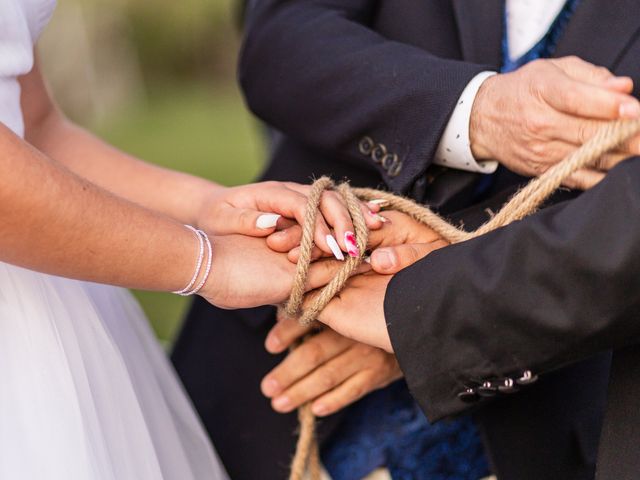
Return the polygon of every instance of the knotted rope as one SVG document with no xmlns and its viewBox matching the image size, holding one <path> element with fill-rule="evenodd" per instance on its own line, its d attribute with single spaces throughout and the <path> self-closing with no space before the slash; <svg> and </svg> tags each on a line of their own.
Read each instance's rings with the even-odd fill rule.
<svg viewBox="0 0 640 480">
<path fill-rule="evenodd" d="M 307 325 L 313 322 L 334 296 L 342 290 L 349 278 L 357 269 L 363 260 L 368 240 L 368 232 L 360 206 L 360 201 L 385 200 L 386 208 L 399 211 L 428 226 L 450 243 L 458 243 L 484 234 L 534 213 L 545 200 L 573 173 L 583 168 L 594 166 L 600 158 L 640 132 L 640 120 L 611 122 L 600 128 L 593 138 L 539 177 L 531 181 L 511 198 L 497 214 L 473 232 L 468 232 L 451 224 L 429 209 L 409 199 L 386 192 L 364 188 L 351 188 L 345 183 L 336 186 L 327 176 L 314 181 L 308 200 L 298 263 L 292 292 L 284 310 L 289 317 L 297 317 L 302 325 Z M 358 246 L 361 253 L 359 258 L 348 257 L 332 281 L 313 296 L 308 307 L 303 310 L 304 288 L 310 264 L 317 213 L 323 191 L 334 189 L 343 197 L 353 221 Z M 300 431 L 295 455 L 292 464 L 290 480 L 320 480 L 320 468 L 317 443 L 315 437 L 315 420 L 310 404 L 305 404 L 299 410 Z"/>
</svg>

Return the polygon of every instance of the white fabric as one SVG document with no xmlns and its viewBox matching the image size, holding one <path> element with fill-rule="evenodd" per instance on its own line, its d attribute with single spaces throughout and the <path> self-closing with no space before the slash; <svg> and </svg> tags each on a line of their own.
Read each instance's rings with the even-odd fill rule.
<svg viewBox="0 0 640 480">
<path fill-rule="evenodd" d="M 434 160 L 435 164 L 461 170 L 482 173 L 493 173 L 499 164 L 494 161 L 477 162 L 471 152 L 469 137 L 469 125 L 472 106 L 478 91 L 484 81 L 496 72 L 482 72 L 472 79 L 461 95 L 442 136 Z M 509 54 L 512 59 L 518 58 L 531 49 L 546 33 L 567 0 L 507 0 L 506 6 L 507 18 L 507 39 L 509 47 Z"/>
<path fill-rule="evenodd" d="M 497 170 L 498 161 L 476 161 L 470 148 L 469 125 L 472 107 L 478 91 L 485 80 L 495 74 L 495 72 L 482 72 L 474 77 L 463 91 L 444 131 L 434 158 L 434 164 L 450 168 L 488 174 Z"/>
<path fill-rule="evenodd" d="M 227 477 L 165 355 L 155 339 L 140 308 L 129 293 L 122 289 L 55 277 L 0 263 L 0 478 L 22 480 L 221 480 Z M 53 10 L 54 2 L 49 0 L 0 0 L 0 121 L 22 135 L 22 121 L 16 77 L 31 70 L 33 43 Z"/>
<path fill-rule="evenodd" d="M 509 55 L 512 60 L 518 59 L 527 52 L 542 39 L 555 19 L 562 9 L 567 0 L 507 0 L 506 4 L 507 26 L 507 38 L 509 49 Z"/>
</svg>

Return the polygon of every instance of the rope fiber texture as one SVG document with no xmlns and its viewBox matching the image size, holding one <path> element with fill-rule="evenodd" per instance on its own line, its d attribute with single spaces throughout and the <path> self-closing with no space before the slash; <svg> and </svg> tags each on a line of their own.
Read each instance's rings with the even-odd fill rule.
<svg viewBox="0 0 640 480">
<path fill-rule="evenodd" d="M 415 220 L 428 226 L 450 243 L 458 243 L 477 237 L 534 213 L 547 198 L 573 173 L 583 168 L 594 166 L 603 155 L 615 149 L 640 132 L 640 120 L 620 120 L 604 124 L 590 140 L 540 176 L 532 180 L 512 197 L 492 218 L 473 232 L 468 232 L 451 224 L 429 209 L 407 198 L 398 196 L 388 192 L 365 188 L 351 188 L 345 182 L 336 187 L 331 179 L 323 177 L 314 182 L 308 200 L 300 247 L 300 253 L 292 289 L 288 302 L 283 308 L 288 317 L 297 318 L 302 325 L 308 325 L 316 320 L 319 314 L 326 306 L 344 287 L 349 278 L 360 266 L 367 248 L 368 232 L 359 202 L 377 199 L 385 200 L 385 208 L 399 211 L 409 215 Z M 327 285 L 318 291 L 310 293 L 308 307 L 302 308 L 305 297 L 305 285 L 311 261 L 311 253 L 314 245 L 313 238 L 319 206 L 323 192 L 334 188 L 345 201 L 353 222 L 358 246 L 361 253 L 359 258 L 347 257 L 341 269 Z M 290 480 L 320 480 L 321 471 L 315 429 L 315 418 L 311 410 L 311 406 L 308 402 L 298 410 L 300 428 L 296 451 L 292 463 Z"/>
</svg>

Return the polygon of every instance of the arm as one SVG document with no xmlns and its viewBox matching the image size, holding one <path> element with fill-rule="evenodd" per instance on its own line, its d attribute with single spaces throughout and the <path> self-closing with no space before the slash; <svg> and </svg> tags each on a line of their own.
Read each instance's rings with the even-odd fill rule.
<svg viewBox="0 0 640 480">
<path fill-rule="evenodd" d="M 249 12 L 245 42 L 240 62 L 240 80 L 249 105 L 259 117 L 294 138 L 322 149 L 348 161 L 377 166 L 387 183 L 396 191 L 404 191 L 426 170 L 437 147 L 443 130 L 461 92 L 476 74 L 490 67 L 439 58 L 417 47 L 389 40 L 367 26 L 374 12 L 375 2 L 369 0 L 319 1 L 298 2 L 266 0 L 255 2 Z M 386 146 L 387 152 L 396 154 L 402 167 L 397 176 L 389 175 L 389 170 L 372 161 L 370 154 L 362 153 L 359 144 L 364 136 Z"/>
<path fill-rule="evenodd" d="M 414 395 L 432 420 L 460 412 L 469 407 L 457 395 L 468 387 L 487 381 L 500 382 L 528 370 L 540 374 L 601 351 L 637 342 L 640 337 L 638 273 L 640 269 L 640 216 L 640 159 L 634 159 L 619 166 L 597 187 L 573 201 L 547 209 L 534 216 L 477 239 L 434 252 L 395 276 L 387 289 L 384 312 L 393 348 Z M 472 404 L 483 402 L 481 397 L 471 397 Z"/>
</svg>

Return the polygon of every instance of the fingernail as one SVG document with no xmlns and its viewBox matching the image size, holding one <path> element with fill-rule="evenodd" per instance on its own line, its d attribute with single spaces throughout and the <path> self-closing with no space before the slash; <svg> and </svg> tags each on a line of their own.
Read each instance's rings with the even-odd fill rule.
<svg viewBox="0 0 640 480">
<path fill-rule="evenodd" d="M 640 104 L 634 101 L 632 102 L 626 102 L 620 105 L 619 110 L 619 116 L 622 118 L 637 118 L 640 114 Z"/>
<path fill-rule="evenodd" d="M 270 379 L 266 379 L 263 383 L 263 392 L 265 395 L 270 397 L 274 395 L 278 392 L 280 388 L 278 383 L 275 379 L 269 378 Z"/>
<path fill-rule="evenodd" d="M 281 341 L 280 340 L 275 334 L 271 333 L 267 336 L 267 338 L 265 344 L 266 347 L 269 352 L 277 352 L 281 349 L 282 345 Z"/>
<path fill-rule="evenodd" d="M 389 201 L 384 199 L 375 199 L 368 202 L 369 203 L 376 205 L 377 205 L 382 208 L 389 206 Z"/>
<path fill-rule="evenodd" d="M 325 405 L 321 404 L 317 404 L 319 405 L 313 405 L 312 408 L 312 412 L 317 416 L 323 416 L 327 414 L 328 413 L 328 409 Z"/>
<path fill-rule="evenodd" d="M 285 412 L 289 410 L 291 406 L 291 402 L 289 398 L 285 396 L 282 396 L 275 399 L 274 399 L 272 404 L 273 408 L 279 411 Z"/>
<path fill-rule="evenodd" d="M 352 257 L 356 258 L 360 256 L 360 252 L 357 244 L 355 235 L 352 231 L 347 231 L 344 236 L 345 242 L 347 249 L 347 253 Z"/>
<path fill-rule="evenodd" d="M 389 220 L 381 215 L 372 211 L 369 211 L 369 214 L 378 220 L 383 223 L 385 223 L 389 222 Z"/>
<path fill-rule="evenodd" d="M 262 229 L 269 229 L 275 227 L 279 218 L 282 216 L 278 214 L 264 214 L 259 216 L 256 222 L 256 227 Z"/>
<path fill-rule="evenodd" d="M 394 264 L 391 254 L 387 250 L 381 249 L 373 253 L 376 255 L 376 264 L 383 269 L 387 270 L 393 268 Z"/>
<path fill-rule="evenodd" d="M 365 263 L 370 264 L 371 264 L 371 257 L 369 256 L 365 256 L 363 260 Z"/>
<path fill-rule="evenodd" d="M 344 260 L 344 256 L 335 238 L 331 235 L 327 235 L 326 237 L 326 241 L 329 247 L 337 260 L 343 261 Z"/>
</svg>

